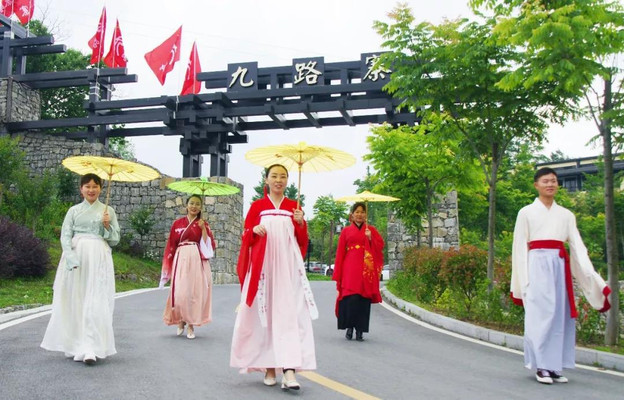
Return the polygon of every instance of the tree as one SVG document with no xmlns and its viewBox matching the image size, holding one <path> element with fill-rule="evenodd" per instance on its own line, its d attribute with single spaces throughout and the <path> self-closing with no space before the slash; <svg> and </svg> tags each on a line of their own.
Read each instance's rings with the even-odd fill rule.
<svg viewBox="0 0 624 400">
<path fill-rule="evenodd" d="M 310 221 L 310 225 L 321 232 L 321 244 L 324 243 L 326 235 L 329 234 L 329 245 L 325 254 L 321 254 L 321 259 L 325 258 L 327 265 L 332 264 L 334 236 L 337 226 L 340 225 L 344 226 L 346 222 L 348 212 L 346 203 L 336 202 L 331 195 L 327 196 L 320 196 L 314 204 L 314 218 Z"/>
<path fill-rule="evenodd" d="M 83 105 L 85 100 L 88 96 L 88 87 L 73 87 L 71 88 L 64 88 L 44 89 L 40 91 L 41 95 L 41 101 L 42 119 L 50 119 L 80 117 L 86 116 L 86 111 Z M 89 65 L 89 57 L 74 49 L 68 49 L 65 53 L 57 54 L 48 54 L 29 57 L 26 67 L 26 73 L 48 72 L 76 70 L 85 70 Z M 41 21 L 35 20 L 31 20 L 29 26 L 30 31 L 38 36 L 47 36 L 51 34 L 48 29 Z M 75 130 L 82 128 L 73 128 Z"/>
<path fill-rule="evenodd" d="M 624 13 L 621 3 L 602 0 L 525 1 L 521 0 L 470 0 L 474 9 L 483 6 L 494 11 L 498 23 L 495 29 L 500 40 L 515 46 L 524 54 L 517 67 L 505 75 L 496 86 L 512 91 L 519 87 L 530 89 L 547 82 L 553 86 L 553 94 L 564 100 L 550 111 L 557 117 L 588 115 L 596 125 L 599 137 L 602 141 L 605 170 L 604 188 L 605 206 L 605 223 L 609 287 L 614 289 L 611 296 L 612 307 L 607 316 L 606 344 L 613 345 L 617 343 L 619 326 L 619 275 L 614 198 L 613 146 L 624 142 L 623 128 L 624 124 L 624 92 L 622 87 L 624 72 L 616 63 L 617 57 L 624 49 Z"/>
<path fill-rule="evenodd" d="M 404 126 L 394 129 L 388 125 L 372 129 L 374 135 L 368 137 L 370 152 L 365 158 L 372 161 L 372 165 L 378 172 L 384 192 L 403 199 L 395 206 L 398 215 L 409 227 L 416 228 L 420 227 L 420 218 L 414 217 L 426 215 L 428 223 L 428 245 L 433 248 L 433 217 L 435 197 L 446 193 L 472 179 L 472 183 L 476 180 L 475 176 L 476 164 L 461 154 L 460 141 L 452 139 L 452 134 L 444 135 L 441 131 L 447 128 L 443 122 L 438 125 L 432 123 L 415 128 Z"/>
<path fill-rule="evenodd" d="M 8 136 L 0 136 L 0 208 L 1 208 L 5 194 L 5 192 L 14 181 L 17 175 L 23 168 L 23 151 L 20 150 L 18 144 L 18 139 L 12 139 Z"/>
<path fill-rule="evenodd" d="M 391 50 L 380 57 L 381 66 L 392 70 L 391 79 L 385 89 L 394 96 L 403 100 L 403 107 L 408 107 L 418 114 L 426 124 L 434 120 L 442 120 L 454 126 L 464 145 L 479 162 L 488 186 L 488 255 L 487 278 L 493 281 L 496 198 L 496 190 L 500 167 L 507 154 L 508 147 L 514 143 L 540 141 L 543 137 L 546 126 L 541 107 L 548 102 L 541 98 L 549 95 L 546 84 L 529 90 L 520 87 L 512 91 L 503 90 L 495 86 L 518 61 L 518 54 L 511 45 L 499 44 L 493 32 L 494 23 L 491 19 L 483 23 L 471 22 L 465 19 L 445 22 L 437 26 L 426 22 L 413 26 L 414 18 L 407 6 L 399 6 L 390 15 L 394 23 L 375 22 L 376 31 L 385 39 L 383 46 Z"/>
<path fill-rule="evenodd" d="M 149 234 L 156 222 L 154 215 L 154 211 L 153 207 L 144 206 L 130 214 L 129 221 L 131 226 L 140 237 L 141 245 L 143 245 L 143 237 Z"/>
</svg>

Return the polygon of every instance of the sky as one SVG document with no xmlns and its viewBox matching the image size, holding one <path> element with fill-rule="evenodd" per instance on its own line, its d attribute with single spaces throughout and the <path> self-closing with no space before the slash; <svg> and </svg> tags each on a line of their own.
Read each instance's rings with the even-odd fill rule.
<svg viewBox="0 0 624 400">
<path fill-rule="evenodd" d="M 36 0 L 35 18 L 42 19 L 55 35 L 56 42 L 89 54 L 88 40 L 94 35 L 103 6 L 107 9 L 106 53 L 110 44 L 115 23 L 118 18 L 128 61 L 128 73 L 138 75 L 138 82 L 117 85 L 112 99 L 126 99 L 180 94 L 192 45 L 196 41 L 203 72 L 226 70 L 229 63 L 258 61 L 258 68 L 291 65 L 294 58 L 323 56 L 326 63 L 359 60 L 361 53 L 381 51 L 382 40 L 372 28 L 374 20 L 389 21 L 387 15 L 398 2 L 381 0 L 321 0 L 309 1 L 283 0 L 106 0 Z M 246 152 L 257 147 L 276 144 L 294 144 L 301 142 L 347 150 L 358 160 L 354 166 L 343 170 L 320 173 L 303 173 L 301 187 L 306 199 L 305 213 L 310 216 L 317 197 L 331 195 L 336 198 L 357 193 L 353 181 L 365 177 L 367 165 L 361 158 L 367 151 L 366 137 L 370 134 L 368 126 L 353 126 L 248 132 L 248 143 L 232 145 L 228 177 L 244 185 L 245 213 L 254 194 L 253 187 L 260 182 L 261 168 L 251 164 L 243 158 Z M 158 169 L 161 173 L 175 177 L 182 177 L 182 157 L 179 152 L 179 137 L 152 136 L 131 139 L 137 159 Z M 589 122 L 581 121 L 551 127 L 544 148 L 545 155 L 558 150 L 571 157 L 583 157 L 601 154 L 601 149 L 585 145 L 598 130 Z M 144 55 L 168 38 L 179 26 L 183 25 L 180 61 L 168 75 L 163 87 L 144 61 Z M 411 7 L 417 20 L 438 23 L 443 20 L 471 16 L 466 0 L 402 0 Z M 202 176 L 209 175 L 209 156 L 205 155 Z M 291 174 L 290 182 L 297 183 L 296 174 Z"/>
</svg>

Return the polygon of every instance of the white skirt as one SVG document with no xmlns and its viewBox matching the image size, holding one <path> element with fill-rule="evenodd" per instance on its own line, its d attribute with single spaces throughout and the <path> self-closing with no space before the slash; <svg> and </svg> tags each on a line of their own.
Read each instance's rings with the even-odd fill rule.
<svg viewBox="0 0 624 400">
<path fill-rule="evenodd" d="M 72 247 L 76 253 L 81 266 L 69 272 L 66 268 L 64 256 L 61 257 L 54 282 L 53 291 L 52 313 L 41 347 L 47 350 L 64 352 L 67 357 L 72 357 L 77 361 L 82 361 L 87 356 L 95 356 L 103 358 L 116 353 L 112 323 L 114 307 L 115 281 L 111 250 L 109 246 L 100 236 L 95 235 L 77 234 L 72 241 Z"/>
<path fill-rule="evenodd" d="M 529 369 L 544 369 L 552 371 L 561 372 L 563 368 L 575 368 L 575 319 L 571 318 L 565 282 L 565 271 L 564 260 L 560 258 L 558 249 L 534 249 L 529 252 L 529 284 L 524 301 L 525 314 L 524 351 L 525 367 Z"/>
</svg>

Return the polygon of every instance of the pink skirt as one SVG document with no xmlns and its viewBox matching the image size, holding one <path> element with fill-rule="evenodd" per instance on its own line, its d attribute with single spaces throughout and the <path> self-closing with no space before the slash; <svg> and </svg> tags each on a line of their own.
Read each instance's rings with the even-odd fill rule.
<svg viewBox="0 0 624 400">
<path fill-rule="evenodd" d="M 292 368 L 298 370 L 316 370 L 316 362 L 311 313 L 306 302 L 304 285 L 305 275 L 301 276 L 302 257 L 295 239 L 291 219 L 279 216 L 275 217 L 263 217 L 260 222 L 267 228 L 268 235 L 262 276 L 259 291 L 250 308 L 245 302 L 251 274 L 247 274 L 241 293 L 241 300 L 236 319 L 231 347 L 230 366 L 239 368 L 239 372 L 264 371 L 268 368 Z M 259 311 L 266 315 L 266 326 L 261 320 Z M 265 310 L 258 310 L 261 305 L 263 296 Z"/>
<path fill-rule="evenodd" d="M 176 325 L 183 321 L 194 326 L 199 326 L 211 322 L 211 309 L 212 275 L 209 262 L 201 259 L 198 247 L 194 245 L 184 245 L 178 247 L 173 264 L 173 273 L 170 293 L 164 310 L 163 321 L 168 325 Z"/>
</svg>

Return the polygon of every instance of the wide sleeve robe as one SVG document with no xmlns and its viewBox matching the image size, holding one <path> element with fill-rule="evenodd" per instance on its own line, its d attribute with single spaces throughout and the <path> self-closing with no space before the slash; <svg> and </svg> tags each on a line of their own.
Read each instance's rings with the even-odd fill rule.
<svg viewBox="0 0 624 400">
<path fill-rule="evenodd" d="M 560 206 L 554 202 L 549 210 L 537 197 L 534 202 L 520 210 L 518 214 L 514 231 L 512 260 L 511 296 L 515 303 L 521 304 L 529 284 L 528 263 L 529 242 L 537 240 L 555 240 L 568 243 L 570 250 L 570 261 L 572 274 L 591 306 L 599 311 L 606 311 L 610 307 L 608 301 L 609 288 L 603 279 L 595 270 L 589 258 L 587 249 L 584 244 L 578 231 L 574 214 L 565 208 Z"/>
</svg>

